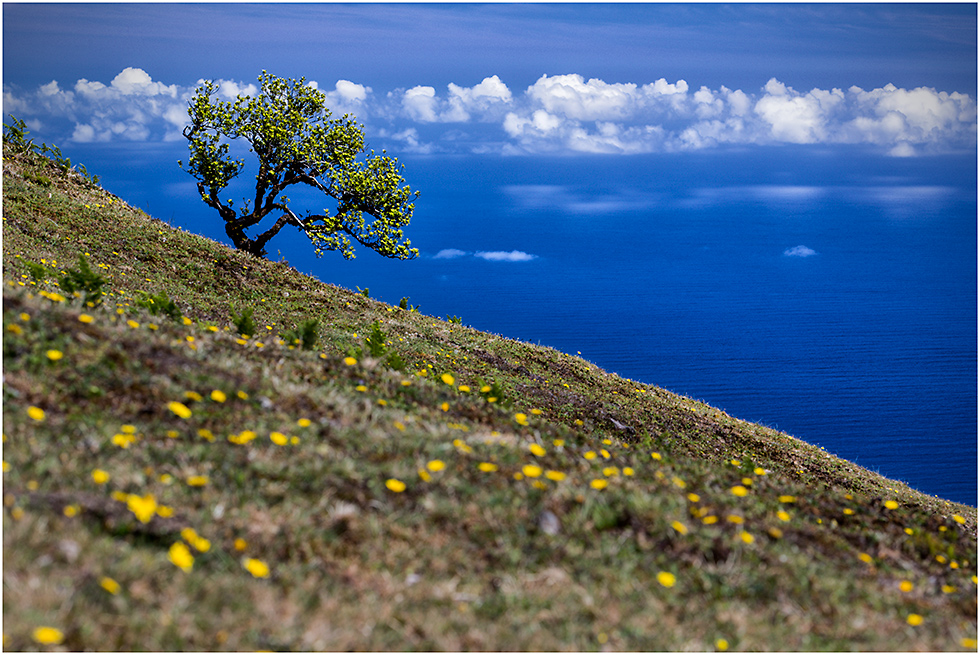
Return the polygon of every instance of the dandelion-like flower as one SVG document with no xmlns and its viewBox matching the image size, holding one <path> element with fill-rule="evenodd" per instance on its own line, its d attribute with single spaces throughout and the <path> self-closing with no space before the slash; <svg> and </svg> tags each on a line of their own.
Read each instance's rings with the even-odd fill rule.
<svg viewBox="0 0 980 655">
<path fill-rule="evenodd" d="M 62 359 L 64 355 L 62 351 L 54 349 L 51 349 L 46 352 L 46 355 L 50 361 L 57 361 Z"/>
<path fill-rule="evenodd" d="M 168 405 L 169 410 L 179 417 L 184 419 L 189 418 L 192 414 L 191 410 L 184 404 L 178 401 L 171 401 Z"/>
<path fill-rule="evenodd" d="M 542 468 L 538 466 L 534 465 L 525 465 L 522 469 L 522 471 L 526 477 L 535 478 L 541 476 L 543 472 Z"/>
<path fill-rule="evenodd" d="M 517 423 L 523 426 L 527 426 L 528 424 L 526 415 L 522 413 L 515 413 L 515 419 Z"/>
<path fill-rule="evenodd" d="M 736 496 L 741 497 L 747 496 L 749 492 L 747 488 L 741 485 L 737 485 L 730 488 L 731 493 Z"/>
<path fill-rule="evenodd" d="M 186 482 L 189 486 L 196 487 L 204 486 L 208 484 L 209 480 L 208 476 L 202 475 L 195 475 L 187 478 Z"/>
<path fill-rule="evenodd" d="M 38 407 L 34 406 L 30 406 L 27 410 L 28 416 L 35 421 L 40 422 L 45 419 L 45 414 L 44 410 Z"/>
<path fill-rule="evenodd" d="M 907 623 L 911 626 L 918 626 L 923 623 L 924 619 L 920 614 L 912 613 L 907 616 Z"/>
<path fill-rule="evenodd" d="M 540 445 L 535 443 L 531 443 L 529 447 L 530 452 L 536 456 L 542 457 L 546 454 L 546 450 Z"/>
<path fill-rule="evenodd" d="M 227 395 L 223 391 L 215 389 L 210 394 L 210 398 L 216 402 L 223 403 L 227 400 Z"/>
<path fill-rule="evenodd" d="M 386 487 L 391 491 L 396 493 L 400 493 L 405 491 L 406 487 L 405 483 L 397 479 L 391 478 L 386 481 Z"/>
<path fill-rule="evenodd" d="M 257 578 L 265 578 L 269 576 L 270 570 L 268 565 L 264 562 L 260 560 L 246 557 L 242 561 L 243 567 L 252 575 Z"/>
<path fill-rule="evenodd" d="M 446 385 L 453 386 L 455 382 L 454 377 L 449 373 L 445 373 L 441 375 L 441 379 Z"/>
<path fill-rule="evenodd" d="M 594 479 L 590 482 L 590 486 L 595 489 L 600 490 L 605 489 L 608 485 L 608 481 L 605 479 Z"/>
<path fill-rule="evenodd" d="M 670 572 L 660 571 L 656 577 L 658 582 L 663 586 L 667 588 L 673 587 L 676 583 L 676 576 Z"/>
<path fill-rule="evenodd" d="M 545 477 L 550 480 L 555 481 L 563 481 L 567 475 L 563 472 L 553 470 L 549 470 L 545 472 Z"/>
<path fill-rule="evenodd" d="M 157 504 L 154 496 L 151 493 L 141 497 L 135 494 L 129 494 L 126 500 L 127 507 L 136 517 L 142 523 L 147 523 L 151 521 L 157 509 Z"/>
<path fill-rule="evenodd" d="M 64 638 L 64 633 L 56 628 L 47 626 L 41 626 L 33 630 L 32 637 L 36 643 L 47 645 L 54 645 L 61 644 Z"/>
<path fill-rule="evenodd" d="M 498 470 L 498 465 L 488 462 L 482 462 L 478 464 L 478 469 L 483 472 L 494 472 Z"/>
<path fill-rule="evenodd" d="M 188 572 L 193 568 L 194 558 L 189 549 L 183 542 L 176 542 L 169 548 L 169 560 L 184 571 Z"/>
<path fill-rule="evenodd" d="M 93 481 L 97 484 L 104 484 L 108 482 L 110 478 L 110 474 L 101 469 L 96 469 L 91 473 Z"/>
<path fill-rule="evenodd" d="M 688 529 L 686 525 L 681 522 L 677 520 L 675 520 L 671 523 L 671 527 L 677 532 L 682 535 L 686 535 L 688 533 Z"/>
<path fill-rule="evenodd" d="M 275 444 L 281 446 L 288 444 L 288 437 L 280 432 L 273 432 L 269 435 L 271 441 Z"/>
<path fill-rule="evenodd" d="M 437 472 L 445 469 L 445 463 L 440 460 L 433 460 L 427 463 L 427 468 L 433 472 Z"/>
<path fill-rule="evenodd" d="M 104 589 L 111 594 L 116 595 L 120 590 L 120 586 L 118 582 L 113 579 L 109 577 L 102 577 L 100 580 L 100 586 Z"/>
</svg>

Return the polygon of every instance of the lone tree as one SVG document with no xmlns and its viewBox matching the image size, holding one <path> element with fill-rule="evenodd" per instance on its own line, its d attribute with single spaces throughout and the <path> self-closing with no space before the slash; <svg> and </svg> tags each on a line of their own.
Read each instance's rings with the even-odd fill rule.
<svg viewBox="0 0 980 655">
<path fill-rule="evenodd" d="M 347 260 L 355 257 L 351 239 L 389 258 L 410 259 L 419 253 L 404 236 L 402 228 L 409 224 L 419 192 L 412 192 L 402 177 L 397 159 L 372 152 L 361 161 L 356 158 L 365 151 L 363 128 L 349 115 L 334 120 L 326 107 L 324 94 L 306 83 L 306 79 L 282 79 L 263 71 L 259 78 L 261 91 L 254 97 L 240 95 L 233 103 L 216 99 L 217 85 L 209 80 L 196 90 L 188 109 L 190 124 L 183 129 L 191 153 L 186 168 L 181 160 L 178 165 L 198 180 L 197 185 L 203 202 L 217 210 L 235 247 L 257 256 L 264 256 L 266 243 L 288 224 L 297 227 L 311 240 L 318 257 L 326 250 L 339 250 Z M 231 140 L 243 139 L 259 159 L 254 199 L 246 198 L 238 209 L 221 193 L 244 168 L 244 159 L 235 159 L 228 153 Z M 295 184 L 315 189 L 336 201 L 336 211 L 325 209 L 320 214 L 307 211 L 301 218 L 292 208 L 285 191 Z M 253 238 L 246 232 L 272 214 L 277 221 Z"/>
</svg>

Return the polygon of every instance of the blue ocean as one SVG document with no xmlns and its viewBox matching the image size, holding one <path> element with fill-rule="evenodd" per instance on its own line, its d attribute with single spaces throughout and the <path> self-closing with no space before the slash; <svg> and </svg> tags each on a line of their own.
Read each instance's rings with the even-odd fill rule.
<svg viewBox="0 0 980 655">
<path fill-rule="evenodd" d="M 612 157 L 399 156 L 409 183 L 423 192 L 407 234 L 422 253 L 416 261 L 389 261 L 365 250 L 349 263 L 334 252 L 316 260 L 302 235 L 283 233 L 270 243 L 270 259 L 285 259 L 302 271 L 347 288 L 369 288 L 371 297 L 395 304 L 405 296 L 425 314 L 459 316 L 467 326 L 577 354 L 611 372 L 707 402 L 739 418 L 772 426 L 926 493 L 977 505 L 977 155 L 890 159 L 856 150 L 846 156 L 814 147 L 789 147 L 764 150 Z M 156 217 L 227 243 L 215 214 L 198 200 L 190 179 L 174 165 L 187 151 L 176 143 L 173 151 L 146 153 L 147 161 L 126 160 L 108 146 L 71 153 L 102 177 L 103 186 Z"/>
</svg>

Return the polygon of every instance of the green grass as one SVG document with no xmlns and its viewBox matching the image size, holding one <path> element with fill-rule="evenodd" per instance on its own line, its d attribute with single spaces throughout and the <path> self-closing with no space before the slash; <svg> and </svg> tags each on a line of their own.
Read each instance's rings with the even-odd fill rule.
<svg viewBox="0 0 980 655">
<path fill-rule="evenodd" d="M 39 156 L 5 151 L 3 191 L 4 647 L 13 650 L 717 650 L 977 650 L 976 509 L 919 493 L 786 434 L 739 420 L 703 403 L 610 374 L 580 358 L 387 305 L 166 225 Z M 57 286 L 81 254 L 106 282 L 102 305 L 92 307 Z M 169 557 L 174 544 L 183 542 L 195 559 L 186 572 Z M 244 339 L 233 326 L 250 309 L 257 333 Z M 34 630 L 55 627 L 60 645 L 38 643 Z M 247 557 L 267 565 L 268 576 L 254 577 Z M 280 338 L 307 334 L 312 350 Z M 150 312 L 170 300 L 178 310 Z"/>
</svg>

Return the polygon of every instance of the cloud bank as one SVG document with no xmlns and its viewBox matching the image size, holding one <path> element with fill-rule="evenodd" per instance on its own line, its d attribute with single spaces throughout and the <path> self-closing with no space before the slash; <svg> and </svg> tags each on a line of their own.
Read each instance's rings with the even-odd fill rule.
<svg viewBox="0 0 980 655">
<path fill-rule="evenodd" d="M 925 87 L 906 89 L 889 84 L 869 91 L 858 87 L 798 90 L 774 78 L 758 89 L 695 88 L 686 81 L 608 82 L 575 74 L 543 75 L 523 91 L 513 91 L 495 74 L 470 87 L 450 83 L 443 89 L 421 84 L 377 94 L 371 87 L 340 78 L 325 92 L 328 104 L 338 116 L 350 112 L 377 134 L 398 141 L 406 150 L 422 152 L 577 153 L 621 154 L 686 151 L 731 146 L 794 144 L 867 144 L 890 156 L 911 156 L 976 148 L 977 101 L 966 94 Z M 198 84 L 183 86 L 155 81 L 143 69 L 129 67 L 108 83 L 83 79 L 67 84 L 54 80 L 31 91 L 4 87 L 4 110 L 28 121 L 36 129 L 68 124 L 69 139 L 78 142 L 124 140 L 139 141 L 178 139 L 186 118 L 187 103 Z M 256 92 L 255 84 L 231 80 L 217 80 L 223 99 Z"/>
</svg>

